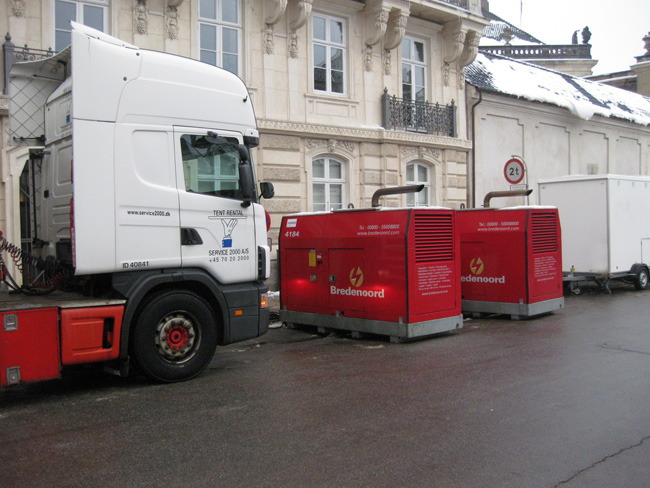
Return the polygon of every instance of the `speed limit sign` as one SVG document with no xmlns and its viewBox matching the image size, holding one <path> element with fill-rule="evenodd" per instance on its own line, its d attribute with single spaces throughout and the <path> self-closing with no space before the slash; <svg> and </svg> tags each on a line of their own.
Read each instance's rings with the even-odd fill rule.
<svg viewBox="0 0 650 488">
<path fill-rule="evenodd" d="M 511 185 L 515 185 L 519 183 L 524 179 L 525 173 L 525 167 L 523 162 L 520 158 L 513 157 L 506 162 L 504 169 L 504 174 L 506 179 Z"/>
</svg>

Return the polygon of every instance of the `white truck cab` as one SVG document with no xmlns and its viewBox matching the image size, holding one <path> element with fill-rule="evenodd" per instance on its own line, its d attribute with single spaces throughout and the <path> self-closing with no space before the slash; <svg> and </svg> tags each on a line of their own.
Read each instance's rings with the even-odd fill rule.
<svg viewBox="0 0 650 488">
<path fill-rule="evenodd" d="M 73 23 L 71 47 L 48 59 L 13 64 L 10 77 L 10 123 L 15 136 L 20 134 L 26 104 L 40 104 L 27 123 L 43 127 L 40 172 L 36 174 L 40 209 L 34 217 L 40 223 L 39 256 L 66 268 L 68 289 L 78 282 L 123 308 L 115 343 L 109 345 L 111 359 L 124 364 L 132 355 L 148 376 L 165 382 L 186 379 L 200 373 L 211 360 L 216 345 L 254 338 L 267 330 L 269 313 L 265 306 L 270 264 L 265 211 L 259 203 L 250 151 L 259 141 L 254 111 L 247 88 L 241 79 L 226 71 L 192 59 L 141 49 L 83 25 Z M 18 310 L 14 299 L 2 308 L 6 313 Z M 272 184 L 263 184 L 262 193 L 271 198 Z M 83 307 L 97 307 L 96 303 L 88 300 Z M 34 302 L 22 308 L 40 307 Z"/>
</svg>

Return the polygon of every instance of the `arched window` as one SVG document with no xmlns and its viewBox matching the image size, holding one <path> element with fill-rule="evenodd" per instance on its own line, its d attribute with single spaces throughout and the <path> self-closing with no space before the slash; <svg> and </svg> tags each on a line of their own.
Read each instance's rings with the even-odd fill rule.
<svg viewBox="0 0 650 488">
<path fill-rule="evenodd" d="M 424 184 L 424 189 L 420 192 L 407 194 L 407 206 L 427 206 L 431 205 L 431 172 L 429 166 L 421 162 L 413 162 L 406 165 L 406 181 L 407 185 L 415 185 Z"/>
<path fill-rule="evenodd" d="M 312 167 L 313 211 L 326 211 L 339 209 L 343 209 L 345 198 L 345 184 L 344 163 L 332 157 L 322 156 L 314 159 L 313 158 Z"/>
</svg>

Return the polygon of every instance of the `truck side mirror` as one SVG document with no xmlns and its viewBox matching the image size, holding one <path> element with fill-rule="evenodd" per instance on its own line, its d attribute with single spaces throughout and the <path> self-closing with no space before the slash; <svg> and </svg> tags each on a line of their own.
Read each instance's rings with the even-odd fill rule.
<svg viewBox="0 0 650 488">
<path fill-rule="evenodd" d="M 260 184 L 261 196 L 266 199 L 270 199 L 274 197 L 274 187 L 272 183 L 270 182 L 261 182 Z"/>
<path fill-rule="evenodd" d="M 253 172 L 250 162 L 250 154 L 246 146 L 240 144 L 238 146 L 238 150 L 240 158 L 239 171 L 239 185 L 242 193 L 243 199 L 241 206 L 246 207 L 250 206 L 255 196 L 255 188 Z"/>
</svg>

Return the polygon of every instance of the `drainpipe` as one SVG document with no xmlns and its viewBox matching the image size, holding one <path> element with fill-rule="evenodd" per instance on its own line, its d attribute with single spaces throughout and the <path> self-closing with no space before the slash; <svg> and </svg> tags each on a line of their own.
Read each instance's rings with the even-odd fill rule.
<svg viewBox="0 0 650 488">
<path fill-rule="evenodd" d="M 479 100 L 473 105 L 471 110 L 472 114 L 472 157 L 471 180 L 472 187 L 471 192 L 471 208 L 476 208 L 476 203 L 475 199 L 476 193 L 475 187 L 476 177 L 476 132 L 475 127 L 476 123 L 475 118 L 475 109 L 482 101 L 482 92 L 480 88 L 474 87 L 478 92 L 479 96 Z"/>
</svg>

